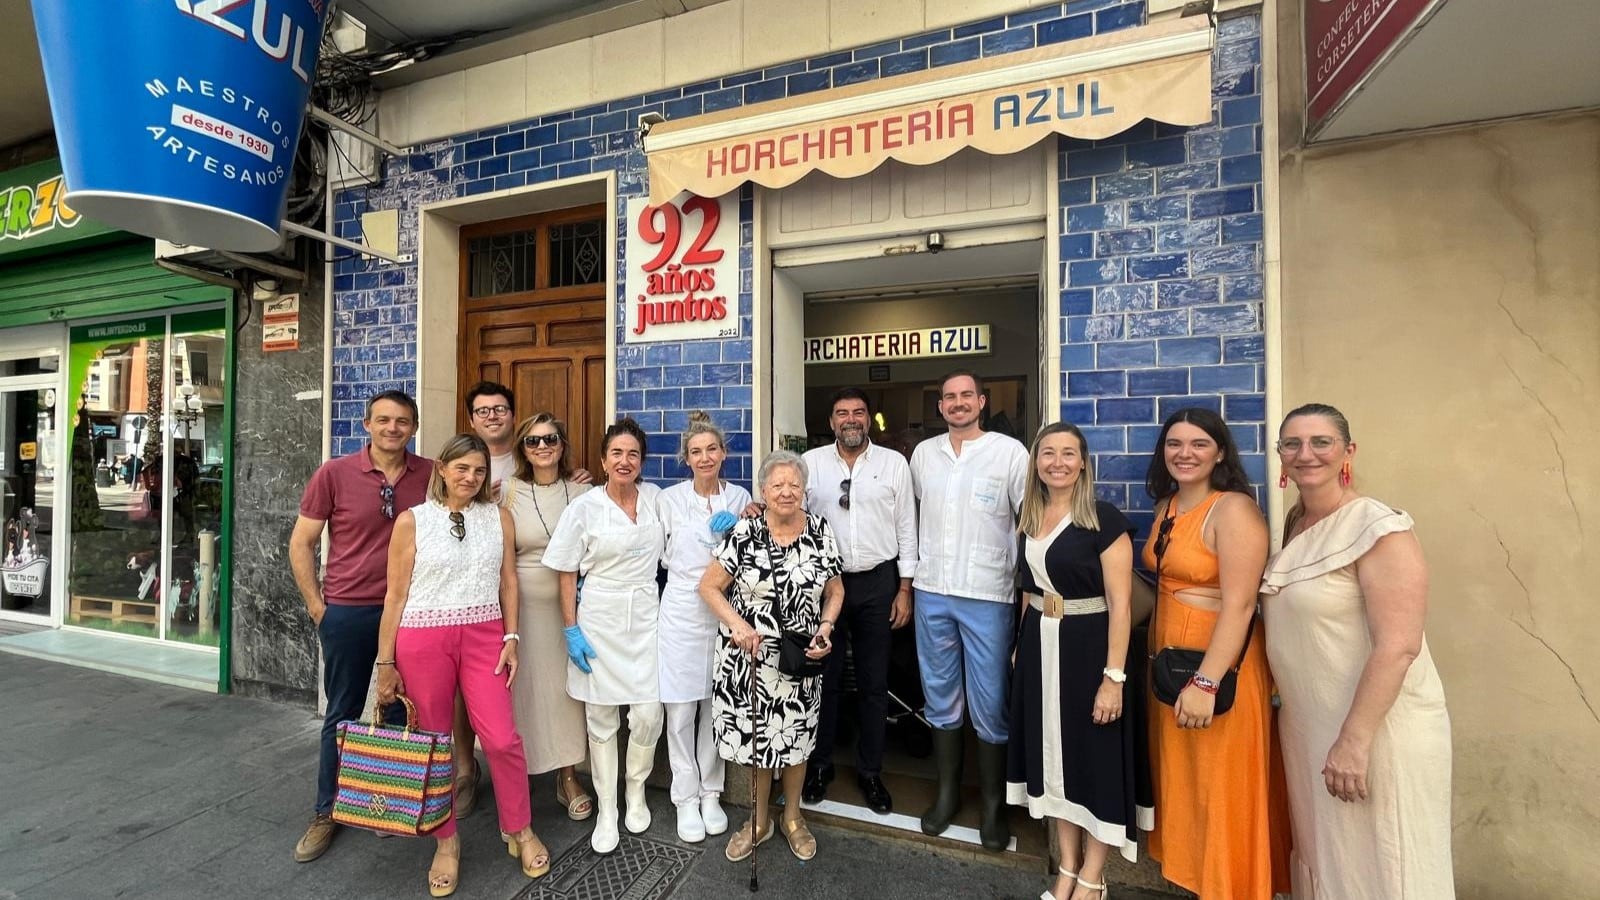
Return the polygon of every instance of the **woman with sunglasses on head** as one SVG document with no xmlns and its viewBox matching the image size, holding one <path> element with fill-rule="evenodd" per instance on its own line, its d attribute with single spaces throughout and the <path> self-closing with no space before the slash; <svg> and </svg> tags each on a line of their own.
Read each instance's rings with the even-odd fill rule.
<svg viewBox="0 0 1600 900">
<path fill-rule="evenodd" d="M 1451 846 L 1451 738 L 1444 694 L 1423 633 L 1429 573 L 1409 515 L 1358 493 L 1351 482 L 1356 449 L 1346 417 L 1334 407 L 1311 403 L 1289 413 L 1279 429 L 1280 489 L 1293 480 L 1299 496 L 1287 515 L 1282 549 L 1269 563 L 1261 590 L 1269 659 L 1282 701 L 1280 728 L 1293 824 L 1293 894 L 1299 900 L 1378 900 L 1403 897 L 1453 898 Z"/>
<path fill-rule="evenodd" d="M 556 798 L 572 820 L 586 820 L 594 813 L 594 802 L 578 781 L 575 767 L 587 754 L 584 705 L 566 693 L 566 645 L 559 593 L 559 573 L 544 564 L 544 553 L 567 507 L 590 488 L 588 484 L 580 483 L 571 463 L 565 425 L 551 413 L 542 412 L 522 422 L 515 435 L 516 458 L 512 476 L 504 481 L 501 494 L 514 523 L 517 579 L 519 589 L 523 660 L 513 691 L 518 729 L 523 738 L 529 775 L 557 770 Z"/>
<path fill-rule="evenodd" d="M 625 827 L 634 834 L 647 830 L 652 819 L 644 795 L 663 721 L 657 661 L 659 601 L 656 576 L 666 539 L 659 509 L 660 488 L 639 481 L 647 450 L 647 436 L 632 418 L 623 418 L 606 430 L 602 442 L 603 487 L 575 498 L 562 516 L 544 552 L 543 564 L 558 572 L 568 665 L 566 682 L 569 695 L 585 703 L 590 765 L 597 805 L 591 848 L 598 853 L 612 853 L 619 844 L 617 795 L 618 743 L 622 708 L 627 706 L 629 734 L 625 768 Z"/>
<path fill-rule="evenodd" d="M 1134 761 L 1135 736 L 1132 715 L 1143 708 L 1136 697 L 1124 696 L 1132 614 L 1133 527 L 1114 505 L 1096 499 L 1092 467 L 1084 434 L 1073 424 L 1056 422 L 1041 429 L 1031 448 L 1030 472 L 1020 513 L 1017 586 L 1025 599 L 1012 679 L 1007 793 L 1010 804 L 1025 806 L 1034 818 L 1046 818 L 1048 833 L 1058 846 L 1060 866 L 1052 888 L 1040 900 L 1103 900 L 1108 895 L 1104 867 L 1112 848 L 1130 862 L 1137 861 Z"/>
<path fill-rule="evenodd" d="M 720 479 L 726 448 L 725 435 L 703 410 L 691 413 L 680 443 L 679 461 L 690 470 L 692 477 L 662 491 L 660 507 L 668 538 L 663 563 L 667 571 L 667 582 L 661 598 L 658 647 L 661 697 L 664 707 L 671 774 L 671 798 L 677 810 L 677 834 L 682 841 L 694 843 L 725 832 L 729 821 L 719 802 L 724 783 L 724 764 L 719 755 L 712 726 L 712 662 L 716 652 L 717 618 L 700 599 L 698 586 L 718 544 L 752 500 L 748 490 Z"/>
<path fill-rule="evenodd" d="M 1158 573 L 1158 597 L 1149 635 L 1153 683 L 1159 679 L 1163 653 L 1186 648 L 1204 655 L 1170 706 L 1151 697 L 1149 717 L 1155 808 L 1149 855 L 1161 863 L 1164 878 L 1209 900 L 1269 900 L 1275 892 L 1288 892 L 1286 824 L 1281 773 L 1276 776 L 1269 682 L 1262 631 L 1256 616 L 1257 593 L 1268 550 L 1267 529 L 1229 428 L 1215 411 L 1190 407 L 1172 414 L 1163 426 L 1147 472 L 1147 490 L 1155 502 L 1156 530 L 1143 551 L 1144 565 Z M 1231 709 L 1218 713 L 1217 698 L 1225 686 L 1234 692 Z"/>
<path fill-rule="evenodd" d="M 519 614 L 511 516 L 491 501 L 488 447 L 474 434 L 458 434 L 443 445 L 429 482 L 427 501 L 398 515 L 389 547 L 388 586 L 380 628 L 377 689 L 380 702 L 388 705 L 401 693 L 413 700 L 420 730 L 450 733 L 458 687 L 491 769 L 502 840 L 530 879 L 549 871 L 550 853 L 533 831 L 522 741 L 515 726 L 510 687 L 518 669 Z M 460 847 L 453 816 L 432 833 L 438 844 L 427 878 L 431 896 L 452 895 L 458 883 Z"/>
</svg>

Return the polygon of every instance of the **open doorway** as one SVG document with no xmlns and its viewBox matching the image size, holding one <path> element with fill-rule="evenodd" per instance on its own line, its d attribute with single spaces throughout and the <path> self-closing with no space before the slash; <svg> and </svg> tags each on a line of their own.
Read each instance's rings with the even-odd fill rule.
<svg viewBox="0 0 1600 900">
<path fill-rule="evenodd" d="M 1037 240 L 945 251 L 774 268 L 773 425 L 782 445 L 795 451 L 824 446 L 835 440 L 829 424 L 830 399 L 840 387 L 857 387 L 866 393 L 872 415 L 871 440 L 910 458 L 916 444 L 946 431 L 936 405 L 942 376 L 954 368 L 969 369 L 983 377 L 986 397 L 984 429 L 1004 432 L 1026 443 L 1044 418 L 1047 400 L 1040 349 L 1048 314 L 1040 302 L 1043 249 Z M 896 631 L 891 641 L 888 709 L 882 777 L 894 800 L 891 815 L 871 813 L 856 785 L 858 723 L 853 660 L 847 655 L 833 749 L 835 776 L 825 800 L 808 808 L 870 824 L 920 833 L 919 818 L 931 803 L 936 783 L 929 727 L 920 715 L 923 703 L 913 624 Z M 979 810 L 975 759 L 968 759 L 964 807 L 945 837 L 976 845 Z M 1043 844 L 1023 810 L 1013 810 L 1014 848 L 1041 854 Z M 849 655 L 851 642 L 842 639 L 835 645 Z"/>
</svg>

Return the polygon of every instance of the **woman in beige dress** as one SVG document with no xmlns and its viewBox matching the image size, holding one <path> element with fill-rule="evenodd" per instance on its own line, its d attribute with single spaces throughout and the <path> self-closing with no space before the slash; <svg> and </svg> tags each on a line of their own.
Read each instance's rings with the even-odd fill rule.
<svg viewBox="0 0 1600 900">
<path fill-rule="evenodd" d="M 565 425 L 549 413 L 540 413 L 524 421 L 518 428 L 515 476 L 502 496 L 513 517 L 524 652 L 513 690 L 517 726 L 524 743 L 529 774 L 538 774 L 558 769 L 556 798 L 573 820 L 585 820 L 593 814 L 593 801 L 577 780 L 575 765 L 586 757 L 587 735 L 584 705 L 566 693 L 567 656 L 558 588 L 558 573 L 542 565 L 545 548 L 568 504 L 590 487 L 573 481 Z"/>
<path fill-rule="evenodd" d="M 1290 412 L 1281 427 L 1278 449 L 1284 472 L 1280 487 L 1293 480 L 1300 496 L 1286 519 L 1283 549 L 1268 563 L 1262 590 L 1267 652 L 1282 701 L 1279 724 L 1293 820 L 1293 896 L 1298 900 L 1388 900 L 1403 898 L 1454 898 L 1451 852 L 1451 742 L 1444 694 L 1424 637 L 1428 571 L 1409 516 L 1354 491 L 1350 480 L 1356 449 L 1345 417 L 1331 405 L 1311 404 Z"/>
</svg>

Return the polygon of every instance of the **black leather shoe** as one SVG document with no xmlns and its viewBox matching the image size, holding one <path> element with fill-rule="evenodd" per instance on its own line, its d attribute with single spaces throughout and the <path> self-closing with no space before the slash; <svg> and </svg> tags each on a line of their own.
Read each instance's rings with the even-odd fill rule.
<svg viewBox="0 0 1600 900">
<path fill-rule="evenodd" d="M 869 809 L 878 814 L 885 815 L 892 812 L 893 806 L 892 798 L 881 778 L 877 776 L 858 776 L 857 782 Z"/>
<path fill-rule="evenodd" d="M 835 772 L 832 764 L 808 763 L 806 776 L 802 791 L 802 800 L 807 803 L 817 803 L 825 798 L 828 786 L 834 779 Z"/>
</svg>

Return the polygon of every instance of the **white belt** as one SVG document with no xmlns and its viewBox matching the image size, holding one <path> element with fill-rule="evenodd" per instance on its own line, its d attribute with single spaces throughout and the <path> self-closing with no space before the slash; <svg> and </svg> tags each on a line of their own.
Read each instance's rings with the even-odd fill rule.
<svg viewBox="0 0 1600 900">
<path fill-rule="evenodd" d="M 1048 618 L 1060 618 L 1064 616 L 1084 615 L 1105 612 L 1109 609 L 1105 596 L 1066 599 L 1057 594 L 1051 593 L 1041 595 L 1029 593 L 1025 595 L 1030 606 Z"/>
</svg>

